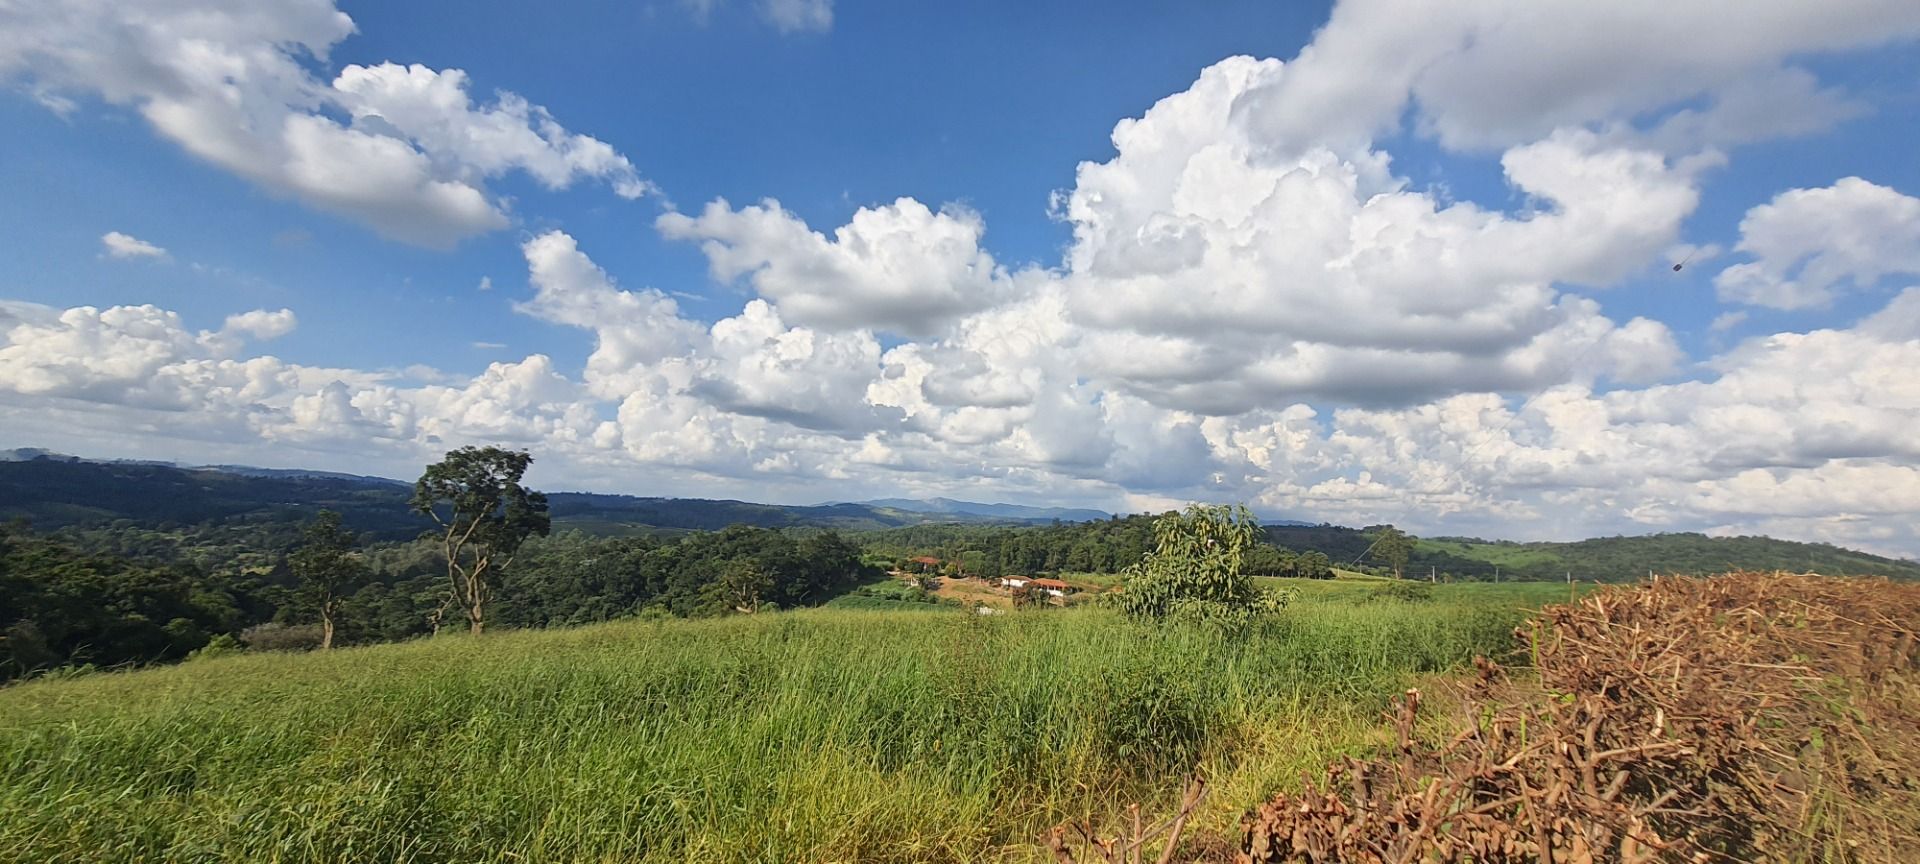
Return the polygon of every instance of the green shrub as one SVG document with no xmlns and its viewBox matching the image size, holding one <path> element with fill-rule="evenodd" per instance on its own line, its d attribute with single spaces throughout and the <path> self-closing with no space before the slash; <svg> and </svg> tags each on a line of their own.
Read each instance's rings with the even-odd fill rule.
<svg viewBox="0 0 1920 864">
<path fill-rule="evenodd" d="M 1131 615 L 1167 621 L 1238 626 L 1282 610 L 1292 597 L 1283 591 L 1261 590 L 1246 572 L 1244 558 L 1256 543 L 1258 527 L 1246 507 L 1192 506 L 1183 513 L 1169 513 L 1154 522 L 1155 550 L 1124 573 L 1124 591 L 1113 601 Z"/>
<path fill-rule="evenodd" d="M 196 661 L 210 659 L 217 657 L 242 653 L 245 649 L 241 642 L 230 634 L 222 633 L 214 636 L 202 647 L 191 652 L 187 657 L 187 661 Z"/>
<path fill-rule="evenodd" d="M 1373 592 L 1372 599 L 1386 601 L 1414 603 L 1431 601 L 1434 596 L 1433 584 L 1417 581 L 1397 580 L 1381 586 Z"/>
</svg>

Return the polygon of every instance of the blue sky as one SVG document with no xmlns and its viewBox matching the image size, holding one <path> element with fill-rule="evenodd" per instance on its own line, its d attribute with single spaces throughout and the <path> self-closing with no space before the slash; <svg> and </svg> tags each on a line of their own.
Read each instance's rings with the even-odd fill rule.
<svg viewBox="0 0 1920 864">
<path fill-rule="evenodd" d="M 564 16 L 520 4 L 340 3 L 360 29 L 329 56 L 332 65 L 393 61 L 467 70 L 478 93 L 509 88 L 632 157 L 675 203 L 772 198 L 817 226 L 840 225 L 857 207 L 902 197 L 967 204 L 989 219 L 991 248 L 1004 260 L 1057 264 L 1069 232 L 1047 214 L 1050 192 L 1071 185 L 1077 162 L 1111 155 L 1111 125 L 1190 83 L 1197 70 L 1224 56 L 1304 43 L 1326 12 L 1309 4 L 1228 3 L 1199 18 L 1164 4 L 1003 4 L 993 7 L 875 5 L 836 9 L 831 33 L 781 33 L 744 6 L 721 6 L 703 23 L 675 4 L 571 3 Z M 518 200 L 516 229 L 469 240 L 452 254 L 387 243 L 364 229 L 268 194 L 159 140 L 127 113 L 92 109 L 64 120 L 17 93 L 1 103 L 0 182 L 15 192 L 1 217 L 11 247 L 0 272 L 18 298 L 49 304 L 158 303 L 208 327 L 239 306 L 293 304 L 298 297 L 329 296 L 282 345 L 309 363 L 387 366 L 427 362 L 451 371 L 477 372 L 499 352 L 469 348 L 476 339 L 583 361 L 580 342 L 512 315 L 508 302 L 526 293 L 519 233 L 557 226 L 596 248 L 595 259 L 629 284 L 717 297 L 687 303 L 688 311 L 710 320 L 738 312 L 742 293 L 712 283 L 697 248 L 661 240 L 649 227 L 660 201 L 623 202 L 590 187 L 551 193 L 520 177 L 495 187 Z M 87 273 L 67 265 L 96 251 L 103 223 L 232 273 L 225 276 L 149 267 L 134 283 L 108 261 Z M 471 289 L 489 274 L 501 290 L 475 299 Z M 27 249 L 70 253 L 56 267 Z M 434 316 L 443 324 L 422 334 L 418 317 Z"/>
<path fill-rule="evenodd" d="M 402 475 L 453 443 L 499 441 L 536 450 L 542 479 L 555 487 L 805 501 L 906 493 L 1129 508 L 1239 499 L 1275 515 L 1357 522 L 1390 519 L 1427 531 L 1553 537 L 1669 529 L 1773 533 L 1915 554 L 1920 472 L 1905 435 L 1920 398 L 1893 370 L 1915 355 L 1920 261 L 1920 16 L 1908 4 L 1849 0 L 1817 14 L 1787 2 L 1732 12 L 1657 4 L 1492 3 L 1412 14 L 1386 3 L 900 5 L 771 0 L 566 5 L 179 0 L 120 15 L 106 2 L 0 12 L 0 297 L 0 443 L 90 454 L 299 465 Z"/>
</svg>

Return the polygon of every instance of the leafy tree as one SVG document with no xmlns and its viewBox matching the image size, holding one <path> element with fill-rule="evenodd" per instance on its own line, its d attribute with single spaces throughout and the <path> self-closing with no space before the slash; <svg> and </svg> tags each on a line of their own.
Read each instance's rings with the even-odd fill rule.
<svg viewBox="0 0 1920 864">
<path fill-rule="evenodd" d="M 1154 618 L 1183 617 L 1217 620 L 1242 620 L 1284 604 L 1286 596 L 1259 591 L 1242 567 L 1247 551 L 1254 545 L 1258 527 L 1247 508 L 1193 505 L 1183 513 L 1167 513 L 1154 524 L 1155 549 L 1142 562 L 1127 569 L 1119 604 L 1132 615 Z"/>
<path fill-rule="evenodd" d="M 529 536 L 549 534 L 551 523 L 546 495 L 526 489 L 520 482 L 532 460 L 530 453 L 491 447 L 463 447 L 449 452 L 440 462 L 430 465 L 416 483 L 411 509 L 427 515 L 440 525 L 452 600 L 466 613 L 472 634 L 484 632 L 486 604 L 492 597 L 490 578 L 509 567 L 517 551 Z"/>
<path fill-rule="evenodd" d="M 1395 578 L 1403 578 L 1405 569 L 1414 549 L 1413 538 L 1389 524 L 1380 526 L 1374 529 L 1373 556 L 1391 568 Z"/>
<path fill-rule="evenodd" d="M 749 614 L 759 611 L 768 596 L 774 589 L 774 579 L 767 571 L 751 560 L 737 560 L 725 563 L 718 585 L 727 603 L 734 611 Z"/>
<path fill-rule="evenodd" d="M 299 585 L 299 596 L 315 608 L 319 616 L 322 634 L 319 648 L 326 651 L 333 646 L 340 603 L 351 589 L 366 581 L 366 568 L 353 557 L 354 535 L 343 528 L 340 515 L 332 510 L 322 510 L 304 532 L 302 545 L 288 557 L 288 564 Z"/>
<path fill-rule="evenodd" d="M 1248 549 L 1243 557 L 1243 571 L 1250 575 L 1278 577 L 1301 575 L 1296 572 L 1297 556 L 1290 552 L 1264 543 L 1255 543 Z"/>
</svg>

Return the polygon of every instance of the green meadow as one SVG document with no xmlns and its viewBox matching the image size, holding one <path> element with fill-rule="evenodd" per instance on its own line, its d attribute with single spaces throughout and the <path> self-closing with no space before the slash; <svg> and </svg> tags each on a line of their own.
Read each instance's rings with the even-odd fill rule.
<svg viewBox="0 0 1920 864">
<path fill-rule="evenodd" d="M 512 631 L 302 654 L 242 654 L 153 669 L 28 682 L 0 689 L 0 862 L 246 862 L 1037 861 L 1033 837 L 1061 819 L 1112 813 L 1131 801 L 1159 807 L 1195 767 L 1215 783 L 1199 827 L 1226 833 L 1244 809 L 1341 753 L 1367 752 L 1391 740 L 1380 714 L 1404 687 L 1510 646 L 1510 630 L 1535 606 L 1566 597 L 1566 585 L 1435 585 L 1429 598 L 1383 598 L 1376 582 L 1301 583 L 1289 612 L 1248 632 L 1139 625 L 1099 607 L 981 616 L 958 610 L 818 609 L 704 620 L 624 621 L 572 629 Z"/>
</svg>

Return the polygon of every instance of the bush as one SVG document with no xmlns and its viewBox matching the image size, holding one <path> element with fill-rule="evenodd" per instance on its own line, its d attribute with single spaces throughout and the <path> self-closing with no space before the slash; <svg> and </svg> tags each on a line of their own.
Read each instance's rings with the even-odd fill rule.
<svg viewBox="0 0 1920 864">
<path fill-rule="evenodd" d="M 1291 595 L 1260 590 L 1247 575 L 1244 565 L 1247 550 L 1253 546 L 1257 526 L 1247 508 L 1205 507 L 1195 505 L 1183 513 L 1169 513 L 1154 522 L 1156 550 L 1124 573 L 1125 587 L 1115 600 L 1130 615 L 1155 619 L 1240 625 L 1284 608 Z"/>
<path fill-rule="evenodd" d="M 1371 599 L 1385 601 L 1408 602 L 1426 602 L 1432 600 L 1434 595 L 1433 585 L 1425 582 L 1411 581 L 1395 581 L 1379 588 L 1374 591 Z"/>
<path fill-rule="evenodd" d="M 189 653 L 186 659 L 189 662 L 242 653 L 246 648 L 231 634 L 222 633 L 216 635 L 208 641 L 206 645 Z"/>
<path fill-rule="evenodd" d="M 677 617 L 665 605 L 655 604 L 641 609 L 634 618 L 639 621 L 656 623 L 675 620 Z"/>
<path fill-rule="evenodd" d="M 287 625 L 271 622 L 248 628 L 241 632 L 239 639 L 248 649 L 266 651 L 304 651 L 316 649 L 321 644 L 322 630 L 319 624 Z"/>
<path fill-rule="evenodd" d="M 78 665 L 70 665 L 48 668 L 37 676 L 41 680 L 55 681 L 76 679 L 97 673 L 101 670 L 95 664 L 87 663 Z"/>
</svg>

